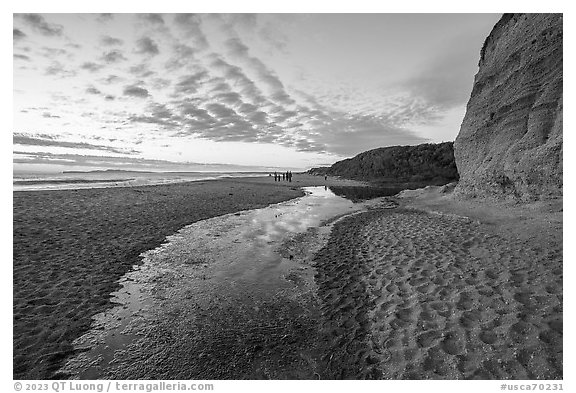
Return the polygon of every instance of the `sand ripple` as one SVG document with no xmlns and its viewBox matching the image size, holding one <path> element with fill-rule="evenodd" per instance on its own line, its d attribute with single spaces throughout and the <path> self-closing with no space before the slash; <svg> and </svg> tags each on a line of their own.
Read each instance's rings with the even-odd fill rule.
<svg viewBox="0 0 576 393">
<path fill-rule="evenodd" d="M 541 247 L 526 240 L 506 238 L 491 232 L 490 228 L 463 217 L 427 213 L 403 209 L 372 211 L 351 217 L 336 225 L 328 245 L 318 253 L 315 260 L 324 320 L 323 333 L 326 354 L 323 360 L 327 376 L 334 378 L 444 379 L 476 378 L 481 379 L 562 379 L 562 251 L 556 247 Z"/>
</svg>

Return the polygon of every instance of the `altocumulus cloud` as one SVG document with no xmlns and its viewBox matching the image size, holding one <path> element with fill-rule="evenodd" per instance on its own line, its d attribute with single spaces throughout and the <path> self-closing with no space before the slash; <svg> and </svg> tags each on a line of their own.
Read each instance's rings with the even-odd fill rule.
<svg viewBox="0 0 576 393">
<path fill-rule="evenodd" d="M 94 95 L 99 95 L 103 93 L 98 89 L 93 86 L 90 86 L 86 89 L 86 93 Z"/>
<path fill-rule="evenodd" d="M 145 98 L 149 96 L 150 95 L 147 89 L 137 86 L 132 85 L 128 86 L 125 86 L 123 90 L 123 94 L 127 96 L 129 96 L 141 98 Z"/>
<path fill-rule="evenodd" d="M 128 60 L 121 51 L 117 50 L 114 50 L 106 52 L 102 55 L 102 59 L 107 63 L 119 63 L 117 62 Z"/>
<path fill-rule="evenodd" d="M 29 25 L 36 31 L 43 35 L 48 36 L 58 36 L 62 35 L 63 30 L 63 26 L 47 22 L 44 17 L 38 14 L 20 14 L 16 16 L 18 16 Z"/>
<path fill-rule="evenodd" d="M 15 17 L 13 35 L 16 48 L 14 58 L 22 70 L 33 69 L 25 61 L 31 56 L 36 66 L 54 81 L 61 77 L 78 76 L 77 80 L 68 80 L 75 90 L 66 92 L 70 98 L 79 91 L 93 96 L 84 96 L 85 114 L 98 114 L 93 120 L 104 130 L 125 129 L 135 139 L 143 139 L 142 127 L 167 138 L 192 136 L 214 141 L 231 141 L 271 143 L 288 147 L 295 151 L 348 155 L 377 146 L 420 143 L 427 141 L 411 132 L 408 125 L 420 119 L 427 121 L 444 108 L 460 104 L 464 101 L 461 82 L 470 79 L 465 75 L 456 75 L 445 66 L 455 61 L 454 56 L 444 61 L 441 54 L 422 67 L 422 73 L 408 73 L 402 85 L 390 90 L 404 93 L 379 102 L 380 92 L 374 93 L 369 89 L 365 93 L 336 80 L 329 86 L 318 85 L 303 67 L 301 77 L 285 70 L 297 64 L 281 63 L 268 52 L 274 44 L 259 41 L 274 32 L 273 19 L 252 15 L 221 16 L 184 14 L 174 15 L 147 14 L 92 17 L 106 24 L 98 25 L 90 42 L 82 41 L 83 50 L 68 49 L 74 38 L 64 17 L 56 20 L 65 27 L 49 23 L 54 20 L 48 15 L 27 14 Z M 67 53 L 54 50 L 58 36 L 66 37 Z M 34 117 L 43 113 L 56 108 L 59 103 L 51 99 L 46 108 L 37 112 Z M 74 116 L 67 116 L 61 123 L 73 120 Z M 38 33 L 56 38 L 39 37 Z"/>
<path fill-rule="evenodd" d="M 159 54 L 159 50 L 157 45 L 151 38 L 147 37 L 143 37 L 137 41 L 136 44 L 137 48 L 136 49 L 136 53 L 149 55 L 152 56 Z"/>
<path fill-rule="evenodd" d="M 13 39 L 14 41 L 18 41 L 24 39 L 26 36 L 26 34 L 19 29 L 15 28 L 13 30 Z"/>
<path fill-rule="evenodd" d="M 98 64 L 93 62 L 85 62 L 79 67 L 82 69 L 83 69 L 87 70 L 91 72 L 95 72 L 98 71 L 104 67 L 102 64 Z"/>
<path fill-rule="evenodd" d="M 102 13 L 97 17 L 97 21 L 98 21 L 101 23 L 105 23 L 114 19 L 113 14 L 109 13 Z"/>
<path fill-rule="evenodd" d="M 121 45 L 123 44 L 123 40 L 106 35 L 104 36 L 102 36 L 100 40 L 101 44 L 105 46 L 112 46 Z"/>
<path fill-rule="evenodd" d="M 28 56 L 20 54 L 14 54 L 13 57 L 15 59 L 21 60 L 30 61 L 30 58 Z"/>
<path fill-rule="evenodd" d="M 153 13 L 150 13 L 146 14 L 140 14 L 139 17 L 144 21 L 151 24 L 156 25 L 164 25 L 164 20 L 161 14 Z"/>
<path fill-rule="evenodd" d="M 210 164 L 190 162 L 175 162 L 171 161 L 140 158 L 132 156 L 112 156 L 90 155 L 38 152 L 33 153 L 18 151 L 14 151 L 13 163 L 40 164 L 57 164 L 66 166 L 103 167 L 116 167 L 120 166 L 125 169 L 136 169 L 140 170 L 148 168 L 153 169 L 164 168 L 164 170 L 179 171 L 190 171 L 192 166 L 196 170 L 211 170 L 222 171 L 234 169 L 247 171 L 263 169 L 260 167 L 223 164 Z"/>
<path fill-rule="evenodd" d="M 78 148 L 83 149 L 105 151 L 122 154 L 135 154 L 139 152 L 132 149 L 121 149 L 109 146 L 86 143 L 87 142 L 75 142 L 56 140 L 52 137 L 43 136 L 45 137 L 32 136 L 20 133 L 13 134 L 13 144 L 17 145 L 40 146 L 50 146 L 67 148 L 78 149 Z"/>
<path fill-rule="evenodd" d="M 53 61 L 52 64 L 45 69 L 45 75 L 50 75 L 64 77 L 72 77 L 76 75 L 76 73 L 74 70 L 70 70 L 66 68 L 63 64 L 58 61 Z"/>
</svg>

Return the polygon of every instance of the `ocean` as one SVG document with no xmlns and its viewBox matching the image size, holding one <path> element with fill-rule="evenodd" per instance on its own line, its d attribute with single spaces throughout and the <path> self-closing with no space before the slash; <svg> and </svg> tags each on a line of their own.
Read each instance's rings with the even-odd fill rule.
<svg viewBox="0 0 576 393">
<path fill-rule="evenodd" d="M 13 191 L 67 190 L 74 189 L 117 187 L 124 187 L 196 181 L 235 177 L 253 177 L 268 176 L 268 172 L 146 172 L 140 171 L 106 170 L 107 171 L 44 173 L 14 173 L 13 178 Z"/>
</svg>

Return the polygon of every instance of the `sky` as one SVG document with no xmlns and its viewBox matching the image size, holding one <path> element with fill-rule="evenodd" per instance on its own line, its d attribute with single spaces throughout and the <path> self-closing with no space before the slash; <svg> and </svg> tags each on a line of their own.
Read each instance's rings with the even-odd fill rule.
<svg viewBox="0 0 576 393">
<path fill-rule="evenodd" d="M 373 148 L 454 140 L 459 130 L 476 71 L 481 47 L 500 14 L 13 14 L 13 170 L 105 169 L 109 168 L 159 170 L 255 170 L 275 168 L 303 169 L 326 165 Z"/>
</svg>

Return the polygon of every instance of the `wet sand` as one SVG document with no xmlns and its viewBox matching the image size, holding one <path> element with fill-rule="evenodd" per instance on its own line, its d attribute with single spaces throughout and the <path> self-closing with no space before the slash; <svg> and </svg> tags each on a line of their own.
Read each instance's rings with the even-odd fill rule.
<svg viewBox="0 0 576 393">
<path fill-rule="evenodd" d="M 96 322 L 90 332 L 76 341 L 76 347 L 91 349 L 70 360 L 63 371 L 74 378 L 154 379 L 309 379 L 317 376 L 319 316 L 313 270 L 309 262 L 328 235 L 328 224 L 341 215 L 361 210 L 364 206 L 336 196 L 321 186 L 304 189 L 312 194 L 305 197 L 259 209 L 230 214 L 195 223 L 170 236 L 162 246 L 145 254 L 142 266 L 123 277 L 123 288 L 115 294 L 114 301 L 118 306 L 96 317 Z"/>
<path fill-rule="evenodd" d="M 424 192 L 404 192 L 411 198 L 402 198 L 399 209 L 366 212 L 343 220 L 335 225 L 330 241 L 314 258 L 322 312 L 323 364 L 326 378 L 445 379 L 563 379 L 562 202 L 538 203 L 527 206 L 456 200 L 431 188 Z"/>
<path fill-rule="evenodd" d="M 66 358 L 78 351 L 71 343 L 90 328 L 93 316 L 112 307 L 110 294 L 120 288 L 119 279 L 135 265 L 142 263 L 141 253 L 157 247 L 169 236 L 189 224 L 221 215 L 265 206 L 301 196 L 303 192 L 298 187 L 305 185 L 324 184 L 324 179 L 312 176 L 296 175 L 293 183 L 275 181 L 268 178 L 227 179 L 156 186 L 53 191 L 15 192 L 13 196 L 13 296 L 14 367 L 12 376 L 16 379 L 42 379 L 64 376 L 56 374 Z M 335 185 L 339 180 L 330 179 Z"/>
</svg>

